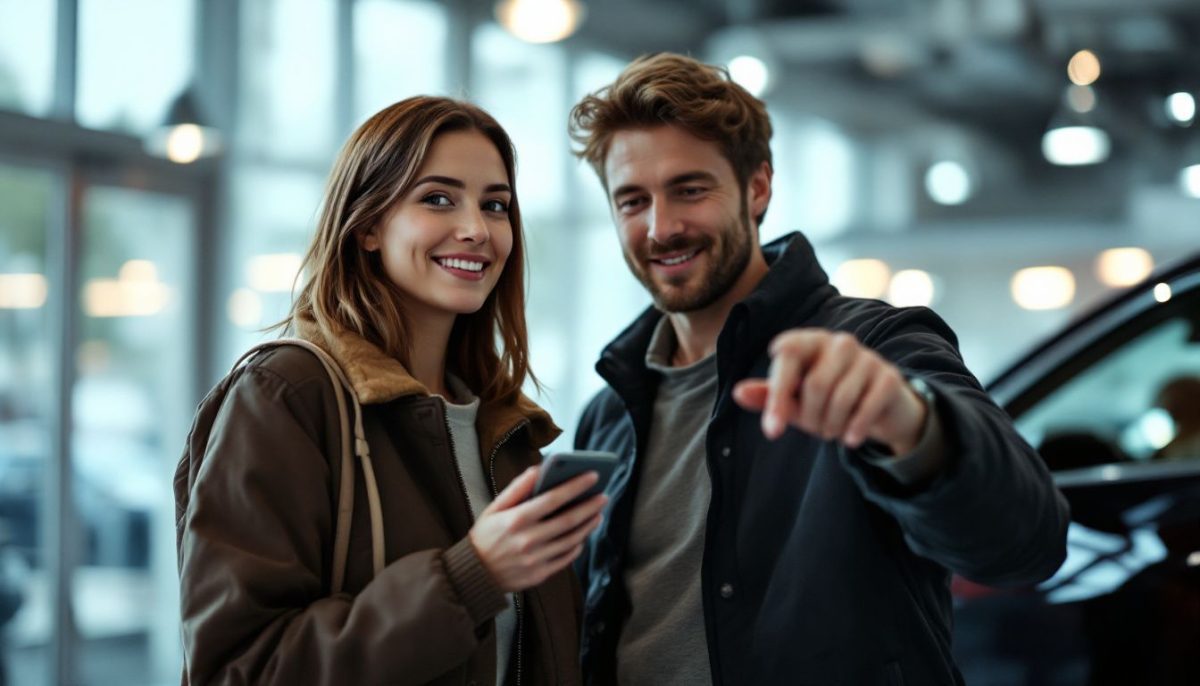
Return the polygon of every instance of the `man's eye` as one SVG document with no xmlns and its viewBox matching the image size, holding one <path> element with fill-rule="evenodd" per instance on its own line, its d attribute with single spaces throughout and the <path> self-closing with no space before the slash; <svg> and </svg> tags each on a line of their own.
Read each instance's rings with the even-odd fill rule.
<svg viewBox="0 0 1200 686">
<path fill-rule="evenodd" d="M 438 207 L 447 207 L 452 205 L 452 203 L 448 196 L 443 193 L 432 193 L 422 198 L 422 203 Z"/>
<path fill-rule="evenodd" d="M 706 190 L 702 187 L 685 187 L 680 189 L 680 194 L 686 196 L 693 196 L 698 195 L 704 192 Z"/>
<path fill-rule="evenodd" d="M 621 200 L 617 202 L 617 209 L 623 211 L 628 211 L 634 209 L 640 205 L 643 199 L 635 197 Z"/>
</svg>

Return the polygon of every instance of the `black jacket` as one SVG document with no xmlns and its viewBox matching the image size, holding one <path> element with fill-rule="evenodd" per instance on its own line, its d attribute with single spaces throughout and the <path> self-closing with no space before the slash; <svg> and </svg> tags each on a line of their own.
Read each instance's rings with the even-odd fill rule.
<svg viewBox="0 0 1200 686">
<path fill-rule="evenodd" d="M 703 609 L 714 684 L 947 684 L 963 682 L 951 656 L 951 572 L 988 585 L 1024 585 L 1048 578 L 1065 559 L 1068 509 L 1043 463 L 963 365 L 952 330 L 928 308 L 895 308 L 878 301 L 843 297 L 832 287 L 804 237 L 794 234 L 764 247 L 771 269 L 754 293 L 733 308 L 717 341 L 718 395 L 706 432 L 707 459 L 712 486 L 702 570 Z M 843 446 L 791 429 L 774 443 L 763 438 L 758 414 L 741 410 L 729 396 L 734 382 L 767 373 L 767 345 L 774 335 L 796 326 L 848 331 L 908 374 L 921 376 L 933 388 L 949 461 L 937 478 L 911 490 Z M 577 448 L 614 451 L 622 458 L 609 487 L 610 512 L 578 565 L 586 592 L 582 663 L 591 683 L 614 682 L 616 640 L 630 608 L 621 573 L 639 475 L 638 456 L 645 448 L 659 376 L 643 363 L 659 312 L 650 308 L 604 350 L 596 369 L 610 384 L 586 408 L 575 441 Z"/>
</svg>

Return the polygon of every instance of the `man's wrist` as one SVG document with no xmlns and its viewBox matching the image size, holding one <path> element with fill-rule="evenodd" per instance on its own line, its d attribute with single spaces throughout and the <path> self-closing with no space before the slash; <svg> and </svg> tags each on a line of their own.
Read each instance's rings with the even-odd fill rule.
<svg viewBox="0 0 1200 686">
<path fill-rule="evenodd" d="M 907 440 L 901 443 L 888 445 L 894 456 L 898 457 L 909 454 L 926 441 L 927 435 L 931 425 L 931 415 L 934 411 L 936 396 L 927 383 L 920 377 L 906 375 L 907 389 L 917 401 L 916 410 L 917 416 L 914 424 L 914 428 Z"/>
<path fill-rule="evenodd" d="M 902 484 L 913 485 L 925 482 L 940 473 L 946 464 L 945 441 L 942 431 L 942 425 L 937 412 L 936 394 L 928 384 L 918 377 L 907 377 L 913 392 L 925 407 L 924 419 L 920 427 L 916 442 L 905 453 L 895 452 L 891 455 L 873 454 L 869 450 L 862 456 L 866 461 L 886 471 Z"/>
</svg>

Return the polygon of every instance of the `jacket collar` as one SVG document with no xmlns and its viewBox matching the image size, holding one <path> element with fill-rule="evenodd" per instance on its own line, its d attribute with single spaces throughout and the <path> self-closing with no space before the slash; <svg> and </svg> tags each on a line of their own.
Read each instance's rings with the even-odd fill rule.
<svg viewBox="0 0 1200 686">
<path fill-rule="evenodd" d="M 811 244 L 800 232 L 792 232 L 761 247 L 770 269 L 752 293 L 733 307 L 724 329 L 729 329 L 730 321 L 736 319 L 751 323 L 752 340 L 746 341 L 752 349 L 765 345 L 765 337 L 772 336 L 783 323 L 796 321 L 798 311 L 813 309 L 818 303 L 836 292 L 830 284 L 828 277 L 819 264 Z M 615 378 L 622 379 L 625 387 L 644 385 L 653 382 L 645 367 L 645 355 L 657 324 L 664 314 L 652 305 L 605 348 L 595 369 L 612 385 Z"/>
<path fill-rule="evenodd" d="M 340 328 L 328 334 L 311 319 L 297 318 L 296 323 L 296 335 L 317 345 L 328 352 L 338 363 L 348 378 L 361 404 L 379 404 L 410 396 L 430 397 L 429 389 L 414 378 L 400 362 L 389 356 L 377 346 L 354 332 Z M 527 424 L 531 443 L 536 449 L 548 444 L 562 432 L 552 421 L 548 413 L 523 394 L 519 394 L 515 401 L 503 403 L 497 402 L 482 402 L 477 420 L 481 447 L 492 447 L 509 433 Z"/>
</svg>

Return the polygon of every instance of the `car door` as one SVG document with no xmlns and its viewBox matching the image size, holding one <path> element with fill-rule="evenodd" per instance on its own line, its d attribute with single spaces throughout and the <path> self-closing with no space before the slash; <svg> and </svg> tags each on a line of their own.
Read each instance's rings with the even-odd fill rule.
<svg viewBox="0 0 1200 686">
<path fill-rule="evenodd" d="M 1038 449 L 1072 508 L 1066 561 L 1053 577 L 1034 588 L 1001 591 L 954 579 L 956 609 L 955 656 L 969 684 L 1200 684 L 1200 254 L 1105 303 L 1021 360 L 988 388 L 1009 413 L 1024 437 Z"/>
</svg>

